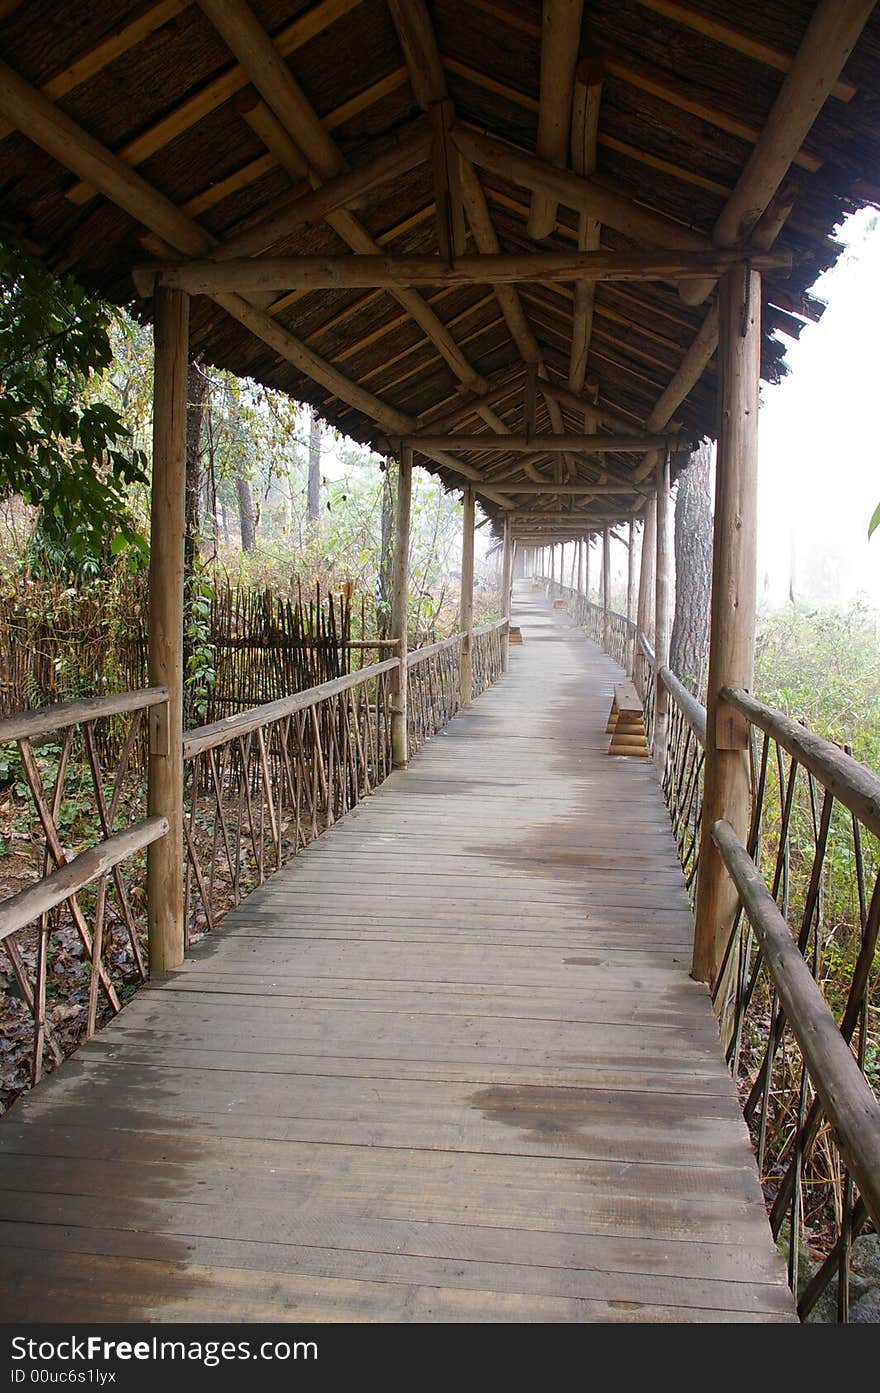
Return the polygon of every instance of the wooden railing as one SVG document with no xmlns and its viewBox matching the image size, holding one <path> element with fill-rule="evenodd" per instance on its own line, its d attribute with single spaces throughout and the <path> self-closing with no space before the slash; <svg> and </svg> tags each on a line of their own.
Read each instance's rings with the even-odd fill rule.
<svg viewBox="0 0 880 1393">
<path fill-rule="evenodd" d="M 409 652 L 407 657 L 408 675 L 408 732 L 409 748 L 411 755 L 451 720 L 461 707 L 461 673 L 464 633 L 459 632 L 441 641 Z M 503 619 L 473 629 L 471 643 L 472 677 L 472 696 L 477 697 L 501 676 L 504 666 L 504 646 L 508 621 Z"/>
<path fill-rule="evenodd" d="M 476 697 L 497 681 L 504 669 L 504 647 L 508 620 L 502 619 L 485 625 L 475 627 L 472 632 L 472 696 Z"/>
<path fill-rule="evenodd" d="M 185 733 L 184 739 L 185 801 L 185 892 L 187 941 L 212 928 L 220 917 L 385 779 L 391 768 L 389 675 L 399 662 L 394 657 L 310 689 Z"/>
<path fill-rule="evenodd" d="M 166 688 L 156 687 L 109 697 L 58 704 L 0 720 L 0 747 L 14 746 L 10 756 L 18 789 L 27 793 L 35 821 L 22 837 L 21 858 L 13 845 L 7 865 L 19 865 L 28 885 L 0 902 L 0 937 L 15 979 L 22 1010 L 29 1020 L 29 1082 L 38 1082 L 46 1064 L 46 1053 L 57 1064 L 75 1037 L 93 1034 L 101 1016 L 119 1011 L 123 989 L 146 978 L 141 938 L 143 930 L 142 861 L 140 854 L 169 830 L 165 818 L 146 815 L 145 782 L 132 757 L 143 735 L 144 715 L 151 711 L 157 724 L 169 701 Z M 100 751 L 110 722 L 121 753 L 113 768 L 103 768 Z M 80 964 L 75 999 L 59 1000 L 61 978 L 69 978 L 77 959 Z M 66 845 L 73 835 L 86 846 L 75 854 Z"/>
<path fill-rule="evenodd" d="M 408 675 L 408 736 L 410 753 L 413 753 L 450 721 L 460 707 L 461 662 L 464 634 L 457 633 L 444 640 L 409 652 L 407 657 Z"/>
<path fill-rule="evenodd" d="M 880 779 L 848 754 L 742 690 L 726 688 L 722 696 L 749 724 L 752 812 L 746 846 L 725 821 L 710 830 L 739 896 L 740 908 L 714 994 L 730 1065 L 738 1081 L 777 1240 L 787 1245 L 790 1284 L 799 1295 L 798 1310 L 805 1318 L 829 1287 L 836 1283 L 838 1318 L 847 1320 L 850 1300 L 850 1254 L 854 1238 L 868 1227 L 880 1232 L 880 1045 L 876 1021 L 880 991 Z M 687 885 L 694 904 L 702 821 L 706 710 L 665 666 L 655 675 L 669 696 L 662 787 Z M 633 679 L 645 705 L 646 727 L 652 740 L 655 652 L 641 633 L 634 646 Z M 595 641 L 604 644 L 603 610 L 576 595 L 569 609 Z M 806 1284 L 800 1276 L 806 1238 L 815 1264 Z M 609 634 L 610 655 L 620 661 L 620 628 Z"/>
</svg>

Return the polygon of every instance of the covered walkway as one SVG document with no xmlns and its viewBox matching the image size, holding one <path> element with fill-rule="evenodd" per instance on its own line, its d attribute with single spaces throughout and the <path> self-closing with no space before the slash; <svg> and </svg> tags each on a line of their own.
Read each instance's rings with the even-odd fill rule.
<svg viewBox="0 0 880 1393">
<path fill-rule="evenodd" d="M 5 1320 L 768 1321 L 794 1319 L 783 1266 L 772 1245 L 749 1143 L 721 1052 L 706 988 L 688 977 L 692 926 L 666 813 L 647 760 L 608 759 L 604 727 L 617 669 L 571 622 L 521 586 L 513 605 L 526 642 L 512 651 L 510 672 L 376 792 L 252 896 L 173 973 L 147 987 L 108 1028 L 16 1107 L 0 1131 Z"/>
</svg>

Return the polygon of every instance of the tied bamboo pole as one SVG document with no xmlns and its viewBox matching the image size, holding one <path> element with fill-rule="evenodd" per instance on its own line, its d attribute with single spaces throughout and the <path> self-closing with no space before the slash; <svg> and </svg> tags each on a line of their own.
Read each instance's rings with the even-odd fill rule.
<svg viewBox="0 0 880 1393">
<path fill-rule="evenodd" d="M 748 690 L 753 686 L 756 588 L 756 529 L 761 280 L 759 274 L 742 268 L 724 277 L 720 289 L 718 434 L 704 792 L 692 977 L 715 985 L 737 911 L 738 895 L 711 834 L 718 820 L 726 821 L 743 844 L 747 841 L 750 807 L 747 721 L 723 700 L 722 688 L 727 685 Z M 725 993 L 716 992 L 717 1010 L 725 1012 Z"/>
<path fill-rule="evenodd" d="M 408 760 L 407 711 L 408 700 L 407 681 L 407 621 L 412 472 L 412 450 L 404 446 L 399 452 L 395 541 L 392 566 L 391 607 L 391 635 L 397 639 L 399 662 L 390 679 L 391 738 L 393 768 L 405 768 Z"/>
<path fill-rule="evenodd" d="M 152 974 L 168 971 L 182 964 L 184 953 L 183 835 L 183 642 L 186 426 L 189 335 L 189 297 L 180 291 L 159 291 L 154 302 L 154 341 L 153 470 L 151 500 L 151 550 L 149 580 L 148 668 L 150 685 L 167 687 L 168 703 L 151 709 L 148 797 L 148 815 L 168 820 L 168 834 L 150 845 L 147 855 L 147 902 L 149 965 Z"/>
<path fill-rule="evenodd" d="M 474 490 L 468 486 L 463 492 L 463 523 L 460 612 L 460 630 L 463 634 L 460 688 L 461 705 L 465 706 L 471 701 L 473 689 L 473 660 L 472 653 L 473 639 L 474 575 L 475 503 Z"/>
</svg>

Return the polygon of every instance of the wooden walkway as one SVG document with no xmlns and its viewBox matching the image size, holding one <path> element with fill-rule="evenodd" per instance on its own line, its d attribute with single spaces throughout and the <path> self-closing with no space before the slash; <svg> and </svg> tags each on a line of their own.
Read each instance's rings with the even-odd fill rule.
<svg viewBox="0 0 880 1393">
<path fill-rule="evenodd" d="M 526 645 L 511 652 L 511 672 L 374 795 L 252 897 L 173 976 L 151 987 L 0 1124 L 0 1218 L 5 1320 L 773 1321 L 794 1319 L 792 1303 L 767 1225 L 750 1148 L 704 989 L 688 978 L 690 921 L 665 811 L 647 761 L 609 759 L 604 727 L 617 668 L 561 616 L 523 590 L 517 601 Z"/>
</svg>

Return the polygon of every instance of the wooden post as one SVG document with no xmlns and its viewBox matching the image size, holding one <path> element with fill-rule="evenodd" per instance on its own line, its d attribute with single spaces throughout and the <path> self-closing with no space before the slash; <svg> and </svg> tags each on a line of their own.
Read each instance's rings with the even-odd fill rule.
<svg viewBox="0 0 880 1393">
<path fill-rule="evenodd" d="M 741 267 L 723 277 L 720 286 L 718 433 L 704 794 L 692 977 L 715 985 L 736 913 L 737 894 L 710 833 L 717 819 L 727 820 L 743 843 L 747 838 L 750 809 L 750 792 L 747 724 L 720 702 L 720 690 L 726 683 L 749 690 L 753 686 L 756 588 L 756 532 L 761 280 L 759 274 Z M 719 993 L 718 1010 L 724 1011 L 723 994 Z"/>
<path fill-rule="evenodd" d="M 151 548 L 149 578 L 148 672 L 150 685 L 166 685 L 170 695 L 166 706 L 151 708 L 148 777 L 148 812 L 168 819 L 168 835 L 150 845 L 147 855 L 147 907 L 150 974 L 166 972 L 182 964 L 184 953 L 183 835 L 183 759 L 182 755 L 185 480 L 187 385 L 189 358 L 189 298 L 184 292 L 158 290 L 154 302 L 154 345 L 153 464 L 151 499 Z"/>
<path fill-rule="evenodd" d="M 635 531 L 634 518 L 630 517 L 628 525 L 628 558 L 626 615 L 631 624 L 634 619 L 635 591 Z M 631 676 L 633 672 L 635 660 L 635 643 L 632 631 L 630 629 L 628 641 L 629 658 L 628 667 Z"/>
<path fill-rule="evenodd" d="M 469 487 L 463 491 L 463 522 L 460 613 L 460 630 L 464 633 L 460 680 L 460 705 L 465 706 L 471 701 L 473 688 L 472 657 L 474 560 L 474 526 L 475 504 L 473 488 Z"/>
<path fill-rule="evenodd" d="M 585 597 L 589 602 L 590 590 L 590 571 L 591 549 L 591 534 L 587 533 L 584 540 L 584 591 Z"/>
<path fill-rule="evenodd" d="M 653 637 L 654 623 L 656 520 L 656 502 L 653 497 L 645 504 L 642 539 L 637 617 L 637 629 L 649 639 Z"/>
<path fill-rule="evenodd" d="M 407 626 L 410 525 L 412 482 L 412 450 L 403 446 L 399 452 L 395 541 L 392 566 L 391 601 L 391 635 L 399 641 L 399 667 L 391 673 L 391 734 L 393 767 L 405 768 L 408 760 L 407 709 Z"/>
<path fill-rule="evenodd" d="M 606 526 L 603 530 L 602 567 L 603 635 L 603 646 L 607 654 L 610 652 L 610 624 L 609 603 L 610 581 L 610 529 Z"/>
<path fill-rule="evenodd" d="M 574 591 L 575 585 L 575 579 L 577 560 L 577 542 L 574 542 L 573 545 L 570 576 L 570 583 L 569 588 Z"/>
<path fill-rule="evenodd" d="M 658 771 L 662 771 L 665 763 L 668 697 L 666 688 L 660 679 L 660 669 L 669 664 L 670 616 L 669 612 L 671 559 L 670 536 L 669 457 L 665 451 L 657 459 L 655 614 L 655 681 L 654 758 Z"/>
<path fill-rule="evenodd" d="M 549 593 L 551 602 L 555 594 L 555 543 L 550 545 L 550 588 Z"/>
<path fill-rule="evenodd" d="M 583 568 L 584 538 L 580 536 L 577 541 L 577 592 L 579 597 L 583 592 Z"/>
<path fill-rule="evenodd" d="M 511 598 L 512 576 L 513 550 L 514 545 L 511 534 L 511 528 L 509 520 L 505 519 L 502 560 L 502 609 L 503 617 L 507 619 L 508 625 L 503 633 L 502 652 L 502 671 L 507 671 L 509 662 L 509 625 L 511 613 Z"/>
</svg>

